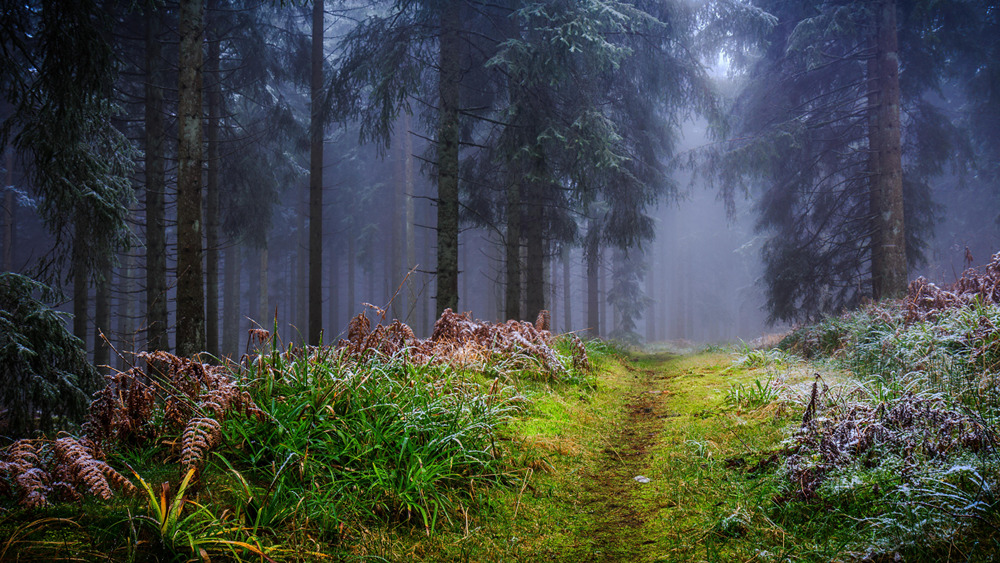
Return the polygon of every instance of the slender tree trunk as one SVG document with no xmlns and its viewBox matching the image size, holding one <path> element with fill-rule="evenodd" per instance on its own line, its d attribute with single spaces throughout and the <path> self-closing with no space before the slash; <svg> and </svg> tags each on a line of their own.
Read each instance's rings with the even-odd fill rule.
<svg viewBox="0 0 1000 563">
<path fill-rule="evenodd" d="M 506 212 L 505 255 L 505 319 L 521 319 L 521 262 L 520 258 L 521 250 L 521 191 L 520 182 L 515 178 L 511 178 L 506 191 Z"/>
<path fill-rule="evenodd" d="M 349 230 L 348 239 L 347 268 L 347 285 L 348 289 L 347 298 L 347 309 L 349 318 L 353 317 L 356 313 L 358 306 L 355 293 L 356 285 L 356 236 L 353 230 Z"/>
<path fill-rule="evenodd" d="M 220 64 L 220 43 L 216 30 L 209 30 L 208 57 L 205 68 L 209 83 L 208 94 L 207 150 L 206 201 L 205 211 L 206 251 L 206 350 L 210 355 L 219 356 L 219 225 L 219 169 L 220 165 L 219 126 L 222 102 L 219 70 Z M 210 6 L 217 0 L 210 0 Z"/>
<path fill-rule="evenodd" d="M 269 306 L 269 284 L 268 280 L 269 268 L 268 246 L 266 239 L 259 251 L 258 269 L 259 291 L 258 299 L 259 321 L 264 329 L 270 330 L 274 330 L 274 315 Z"/>
<path fill-rule="evenodd" d="M 411 127 L 411 116 L 407 113 L 404 117 L 404 137 L 403 141 L 404 157 L 405 199 L 405 217 L 406 263 L 408 272 L 416 267 L 416 241 L 414 192 L 415 187 L 414 180 L 413 151 L 412 136 L 409 131 Z M 407 281 L 406 304 L 407 322 L 414 322 L 410 317 L 416 310 L 417 295 L 415 290 L 419 275 L 415 272 Z"/>
<path fill-rule="evenodd" d="M 646 333 L 646 341 L 650 343 L 657 341 L 656 328 L 656 321 L 657 315 L 656 310 L 657 304 L 654 297 L 657 289 L 655 283 L 657 262 L 656 259 L 655 241 L 653 241 L 654 249 L 652 254 L 649 258 L 650 263 L 646 279 L 646 294 L 655 301 L 646 309 L 645 319 Z"/>
<path fill-rule="evenodd" d="M 339 306 L 339 294 L 337 290 L 340 286 L 338 278 L 340 271 L 337 266 L 336 255 L 331 250 L 331 255 L 327 257 L 328 272 L 327 277 L 330 283 L 331 289 L 328 299 L 328 306 L 327 329 L 324 333 L 324 340 L 326 344 L 332 344 L 336 342 L 336 338 L 341 329 Z M 327 245 L 333 247 L 336 245 Z"/>
<path fill-rule="evenodd" d="M 179 86 L 178 117 L 178 162 L 177 185 L 178 217 L 177 221 L 178 241 L 177 270 L 177 352 L 179 356 L 189 357 L 205 349 L 205 299 L 202 260 L 202 80 L 202 46 L 203 6 L 201 0 L 180 0 Z"/>
<path fill-rule="evenodd" d="M 460 53 L 461 45 L 458 33 L 460 25 L 460 2 L 443 2 L 441 10 L 441 32 L 439 58 L 440 67 L 439 90 L 439 126 L 437 144 L 438 175 L 437 214 L 437 288 L 436 299 L 438 316 L 446 308 L 458 310 L 458 217 L 459 211 L 458 188 L 459 150 L 459 109 Z"/>
<path fill-rule="evenodd" d="M 289 287 L 293 298 L 292 310 L 294 315 L 291 319 L 293 324 L 298 327 L 305 327 L 307 332 L 304 336 L 308 344 L 308 324 L 311 317 L 309 310 L 309 265 L 311 250 L 308 227 L 310 214 L 309 201 L 312 192 L 308 189 L 302 190 L 298 215 L 300 219 L 300 225 L 297 250 L 294 254 L 295 275 L 290 281 Z"/>
<path fill-rule="evenodd" d="M 531 185 L 527 214 L 527 223 L 525 227 L 526 251 L 526 281 L 525 285 L 526 299 L 526 305 L 525 318 L 530 321 L 534 320 L 541 310 L 545 309 L 545 283 L 544 270 L 545 248 L 544 215 L 540 194 L 542 190 L 541 186 Z"/>
<path fill-rule="evenodd" d="M 895 0 L 881 0 L 876 11 L 877 20 L 875 66 L 869 64 L 869 72 L 876 70 L 877 83 L 873 89 L 877 102 L 873 126 L 870 133 L 873 169 L 871 173 L 875 223 L 873 227 L 872 258 L 873 297 L 877 299 L 901 297 L 907 291 L 907 270 L 903 208 L 900 107 L 899 64 Z"/>
<path fill-rule="evenodd" d="M 8 146 L 5 151 L 6 155 L 5 168 L 6 166 L 3 214 L 2 222 L 3 230 L 2 244 L 3 248 L 3 271 L 14 271 L 14 244 L 16 200 L 12 189 L 13 183 L 14 151 L 12 146 Z"/>
<path fill-rule="evenodd" d="M 315 0 L 312 15 L 312 28 L 310 96 L 311 117 L 310 122 L 309 252 L 309 302 L 308 339 L 310 344 L 319 345 L 323 323 L 322 309 L 323 235 L 323 131 L 321 110 L 323 103 L 323 78 L 324 4 L 323 0 Z"/>
<path fill-rule="evenodd" d="M 73 331 L 75 336 L 80 339 L 82 344 L 86 345 L 90 320 L 88 316 L 89 295 L 88 288 L 88 270 L 86 264 L 86 258 L 82 250 L 82 245 L 74 244 L 71 267 L 74 288 L 73 295 Z M 87 234 L 88 229 L 82 218 L 78 216 L 75 226 L 75 239 L 79 240 Z"/>
<path fill-rule="evenodd" d="M 165 203 L 163 88 L 164 78 L 161 48 L 159 36 L 161 14 L 150 9 L 146 15 L 146 38 L 145 131 L 144 135 L 145 153 L 145 170 L 146 302 L 147 350 L 164 350 L 168 348 L 167 275 L 166 246 Z"/>
<path fill-rule="evenodd" d="M 599 286 L 601 265 L 600 247 L 596 244 L 592 243 L 585 253 L 586 257 L 587 289 L 587 325 L 590 331 L 590 335 L 596 337 L 601 336 L 601 328 L 600 324 L 601 316 L 600 290 Z"/>
<path fill-rule="evenodd" d="M 563 331 L 566 332 L 573 330 L 572 315 L 572 282 L 570 249 L 564 245 L 561 250 L 562 275 L 563 285 L 563 308 L 564 324 Z"/>
<path fill-rule="evenodd" d="M 393 297 L 403 278 L 402 266 L 406 242 L 403 238 L 404 234 L 404 218 L 401 212 L 406 197 L 405 178 L 405 148 L 402 142 L 402 136 L 408 136 L 405 131 L 400 131 L 401 120 L 397 120 L 395 141 L 396 151 L 393 161 L 394 168 L 393 173 L 394 180 L 391 192 L 390 211 L 391 238 L 390 261 L 388 284 L 389 297 Z M 390 310 L 392 318 L 403 318 L 405 310 L 405 291 L 392 300 Z"/>
<path fill-rule="evenodd" d="M 232 358 L 238 356 L 239 336 L 240 282 L 240 246 L 234 243 L 225 251 L 224 271 L 223 314 L 222 352 Z"/>
<path fill-rule="evenodd" d="M 134 339 L 135 299 L 133 295 L 134 285 L 132 278 L 135 267 L 135 255 L 128 253 L 122 257 L 122 265 L 120 269 L 118 287 L 119 300 L 118 313 L 118 350 L 128 357 L 126 354 L 134 351 Z M 125 358 L 118 361 L 118 367 L 121 371 L 126 369 Z"/>
<path fill-rule="evenodd" d="M 95 329 L 93 335 L 94 365 L 103 373 L 107 373 L 110 362 L 110 347 L 104 338 L 109 338 L 111 319 L 111 301 L 112 273 L 110 265 L 110 259 L 101 259 L 101 267 L 97 277 L 95 296 Z"/>
</svg>

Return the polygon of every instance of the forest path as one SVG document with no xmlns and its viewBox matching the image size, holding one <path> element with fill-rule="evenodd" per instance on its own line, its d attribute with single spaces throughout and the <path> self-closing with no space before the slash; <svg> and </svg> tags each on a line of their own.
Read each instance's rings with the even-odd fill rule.
<svg viewBox="0 0 1000 563">
<path fill-rule="evenodd" d="M 650 514 L 645 502 L 639 497 L 640 489 L 651 483 L 647 474 L 651 473 L 651 451 L 657 443 L 666 420 L 670 415 L 667 410 L 670 380 L 676 377 L 676 355 L 647 356 L 641 363 L 634 360 L 626 365 L 628 384 L 623 412 L 624 418 L 616 427 L 617 432 L 610 436 L 599 458 L 599 464 L 587 473 L 583 482 L 584 502 L 594 514 L 596 526 L 592 531 L 591 561 L 634 561 L 647 559 L 655 540 L 643 537 L 641 532 Z"/>
<path fill-rule="evenodd" d="M 566 561 L 649 563 L 655 562 L 757 560 L 762 536 L 769 536 L 772 527 L 765 519 L 747 518 L 747 502 L 760 503 L 761 483 L 775 462 L 771 452 L 781 439 L 786 417 L 774 410 L 746 411 L 727 405 L 726 398 L 735 385 L 759 376 L 731 369 L 733 356 L 716 352 L 685 355 L 634 354 L 617 375 L 618 418 L 610 426 L 570 494 L 579 502 L 574 539 L 557 560 Z"/>
</svg>

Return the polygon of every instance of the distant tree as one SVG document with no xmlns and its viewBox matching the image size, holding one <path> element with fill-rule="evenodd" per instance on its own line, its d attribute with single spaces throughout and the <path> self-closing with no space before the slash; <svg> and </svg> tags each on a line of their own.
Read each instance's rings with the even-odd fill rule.
<svg viewBox="0 0 1000 563">
<path fill-rule="evenodd" d="M 323 324 L 322 306 L 323 196 L 323 162 L 325 113 L 323 71 L 325 57 L 323 49 L 325 17 L 323 0 L 314 0 L 312 19 L 312 33 L 310 67 L 310 150 L 309 203 L 309 239 L 308 339 L 310 344 L 316 345 L 320 343 Z"/>
<path fill-rule="evenodd" d="M 740 58 L 738 67 L 747 70 L 731 113 L 731 129 L 718 129 L 728 141 L 718 146 L 707 165 L 730 201 L 736 189 L 760 187 L 758 229 L 772 234 L 763 251 L 768 306 L 772 320 L 802 319 L 856 304 L 864 296 L 894 296 L 905 290 L 906 265 L 919 262 L 935 217 L 926 179 L 940 173 L 947 160 L 956 158 L 959 134 L 925 94 L 939 90 L 954 68 L 971 21 L 967 3 L 959 2 L 842 2 L 755 2 L 759 7 L 775 15 L 777 22 L 765 39 L 758 57 Z M 892 75 L 899 70 L 898 88 Z"/>
<path fill-rule="evenodd" d="M 203 269 L 202 214 L 202 119 L 202 77 L 203 5 L 201 0 L 180 0 L 180 24 L 178 122 L 177 223 L 178 239 L 177 270 L 177 353 L 181 356 L 191 356 L 205 350 L 205 310 Z"/>
<path fill-rule="evenodd" d="M 162 46 L 162 33 L 161 20 L 164 16 L 164 8 L 152 4 L 142 13 L 145 21 L 144 98 L 144 122 L 143 143 L 145 154 L 144 162 L 145 208 L 145 254 L 147 346 L 149 350 L 167 350 L 169 346 L 168 335 L 166 229 L 165 193 L 166 189 L 165 166 L 164 88 L 166 84 Z"/>
<path fill-rule="evenodd" d="M 415 96 L 424 99 L 434 99 L 432 119 L 436 133 L 433 163 L 437 184 L 437 263 L 435 267 L 437 282 L 437 311 L 447 308 L 457 309 L 458 293 L 459 156 L 460 134 L 459 122 L 461 87 L 463 76 L 462 53 L 470 18 L 479 12 L 470 2 L 397 1 L 381 3 L 379 10 L 364 20 L 347 34 L 341 45 L 343 52 L 332 87 L 332 94 L 342 118 L 357 117 L 361 123 L 361 141 L 374 140 L 385 146 L 389 141 L 392 128 L 400 112 L 411 112 L 408 100 Z"/>
</svg>

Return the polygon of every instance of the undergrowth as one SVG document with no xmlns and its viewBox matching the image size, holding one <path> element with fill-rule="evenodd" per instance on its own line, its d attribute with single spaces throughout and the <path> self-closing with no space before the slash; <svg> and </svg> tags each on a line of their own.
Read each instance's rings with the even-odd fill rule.
<svg viewBox="0 0 1000 563">
<path fill-rule="evenodd" d="M 1000 457 L 997 450 L 997 419 L 1000 414 L 1000 330 L 1000 307 L 996 302 L 1000 263 L 1000 255 L 982 271 L 968 271 L 954 289 L 941 289 L 923 280 L 912 282 L 907 300 L 876 304 L 796 330 L 781 343 L 781 348 L 809 358 L 828 358 L 854 373 L 859 383 L 847 392 L 833 393 L 817 378 L 799 427 L 787 441 L 781 473 L 786 477 L 785 503 L 822 507 L 854 520 L 865 530 L 848 547 L 859 558 L 900 558 L 921 561 L 956 560 L 987 561 L 1000 555 Z"/>
<path fill-rule="evenodd" d="M 524 384 L 592 387 L 593 371 L 615 352 L 602 343 L 552 337 L 544 327 L 522 323 L 494 325 L 447 313 L 436 327 L 436 338 L 419 342 L 399 324 L 371 326 L 367 319 L 355 319 L 348 339 L 333 347 L 284 348 L 270 331 L 251 330 L 248 354 L 238 363 L 214 366 L 160 352 L 138 356 L 136 368 L 109 376 L 106 387 L 95 396 L 83 434 L 15 441 L 0 453 L 0 537 L 11 538 L 0 546 L 0 559 L 77 558 L 86 560 L 149 561 L 232 559 L 296 561 L 366 556 L 374 530 L 397 527 L 430 537 L 442 530 L 463 529 L 474 515 L 488 513 L 495 493 L 521 488 L 525 458 L 509 435 L 508 423 L 527 408 Z M 494 353 L 490 346 L 502 346 L 504 353 Z"/>
</svg>

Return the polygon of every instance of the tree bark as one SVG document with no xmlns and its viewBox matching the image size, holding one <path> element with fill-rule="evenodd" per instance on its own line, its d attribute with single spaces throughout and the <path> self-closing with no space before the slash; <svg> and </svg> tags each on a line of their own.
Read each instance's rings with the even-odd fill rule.
<svg viewBox="0 0 1000 563">
<path fill-rule="evenodd" d="M 5 175 L 3 215 L 2 226 L 3 224 L 3 235 L 2 239 L 3 251 L 3 271 L 13 271 L 14 267 L 14 255 L 13 250 L 14 244 L 15 222 L 15 211 L 16 201 L 12 190 L 13 182 L 14 151 L 12 146 L 8 146 L 6 149 Z"/>
<path fill-rule="evenodd" d="M 907 291 L 907 270 L 903 208 L 899 71 L 895 0 L 881 0 L 876 11 L 877 22 L 875 64 L 877 84 L 873 92 L 877 101 L 873 126 L 870 132 L 873 170 L 871 170 L 873 208 L 875 213 L 872 242 L 872 269 L 873 297 L 877 299 L 902 297 Z M 873 70 L 869 63 L 869 71 Z"/>
<path fill-rule="evenodd" d="M 110 259 L 104 257 L 101 261 L 101 271 L 97 273 L 95 297 L 95 328 L 93 336 L 94 364 L 101 373 L 108 373 L 110 364 L 110 346 L 104 339 L 109 337 L 111 321 L 111 302 L 112 270 L 110 266 Z"/>
<path fill-rule="evenodd" d="M 223 314 L 222 353 L 234 358 L 238 355 L 240 295 L 240 266 L 241 262 L 239 245 L 234 243 L 225 251 L 224 271 Z"/>
<path fill-rule="evenodd" d="M 585 250 L 586 260 L 587 286 L 587 325 L 591 336 L 596 337 L 601 336 L 600 323 L 601 317 L 600 290 L 599 285 L 600 281 L 601 259 L 599 246 L 595 243 L 591 243 L 589 248 Z"/>
<path fill-rule="evenodd" d="M 535 319 L 541 310 L 545 309 L 545 278 L 544 274 L 545 244 L 544 213 L 541 193 L 543 189 L 540 185 L 533 183 L 530 187 L 527 210 L 527 222 L 525 230 L 526 250 L 526 281 L 525 285 L 526 301 L 525 319 L 531 321 Z"/>
<path fill-rule="evenodd" d="M 310 96 L 311 117 L 310 122 L 309 252 L 308 339 L 310 344 L 316 345 L 320 343 L 323 321 L 322 309 L 323 217 L 323 137 L 322 114 L 321 110 L 323 103 L 323 76 L 324 4 L 323 0 L 315 0 L 312 15 L 312 28 Z"/>
<path fill-rule="evenodd" d="M 147 349 L 152 351 L 168 349 L 167 281 L 165 207 L 163 88 L 163 70 L 161 44 L 159 39 L 161 14 L 149 9 L 146 15 L 146 40 L 145 129 L 144 135 L 145 153 L 145 171 L 146 301 Z"/>
<path fill-rule="evenodd" d="M 206 306 L 205 310 L 206 322 L 206 349 L 209 354 L 218 357 L 220 353 L 219 346 L 219 171 L 220 164 L 219 125 L 222 101 L 219 70 L 220 66 L 220 42 L 215 29 L 209 29 L 208 57 L 205 67 L 209 82 L 208 95 L 207 152 L 206 197 L 205 215 L 206 247 Z"/>
<path fill-rule="evenodd" d="M 563 331 L 566 332 L 573 330 L 572 317 L 572 287 L 571 276 L 572 278 L 570 259 L 570 249 L 564 245 L 561 250 L 562 274 L 563 288 L 563 308 L 564 324 Z"/>
<path fill-rule="evenodd" d="M 458 188 L 459 150 L 459 108 L 460 52 L 461 46 L 458 33 L 460 24 L 460 4 L 456 2 L 443 2 L 441 10 L 441 32 L 439 58 L 440 69 L 439 86 L 439 124 L 437 144 L 438 175 L 437 214 L 437 286 L 436 299 L 438 316 L 447 308 L 458 311 L 458 219 L 459 211 Z"/>
<path fill-rule="evenodd" d="M 178 113 L 178 162 L 177 185 L 178 217 L 177 221 L 178 241 L 177 272 L 177 355 L 189 358 L 205 349 L 205 298 L 202 262 L 202 75 L 202 53 L 203 7 L 201 0 L 180 0 L 179 90 Z"/>
<path fill-rule="evenodd" d="M 266 236 L 263 245 L 259 250 L 258 269 L 258 282 L 259 286 L 258 305 L 258 321 L 262 327 L 268 330 L 274 330 L 274 317 L 269 308 L 269 284 L 268 280 L 269 266 L 268 248 L 266 238 Z"/>
<path fill-rule="evenodd" d="M 85 347 L 89 330 L 88 306 L 89 302 L 88 281 L 88 273 L 86 265 L 86 257 L 83 253 L 81 244 L 74 244 L 71 267 L 74 288 L 73 295 L 73 333 Z M 79 213 L 75 226 L 75 239 L 79 240 L 82 237 L 87 236 L 88 229 Z"/>
<path fill-rule="evenodd" d="M 416 242 L 414 190 L 413 142 L 409 131 L 411 127 L 411 115 L 405 114 L 403 124 L 404 132 L 403 146 L 404 156 L 405 198 L 405 215 L 406 263 L 408 272 L 416 267 Z M 415 290 L 418 274 L 414 273 L 413 277 L 407 278 L 406 305 L 407 314 L 406 321 L 412 323 L 418 315 L 413 318 L 409 317 L 416 312 L 417 294 Z"/>
<path fill-rule="evenodd" d="M 126 362 L 129 353 L 134 351 L 134 338 L 135 300 L 133 295 L 134 285 L 132 278 L 135 267 L 135 255 L 128 253 L 122 257 L 122 265 L 120 269 L 118 284 L 119 303 L 118 310 L 118 326 L 117 330 L 118 336 L 118 349 L 127 358 L 118 360 L 118 368 L 123 371 L 127 369 Z"/>
<path fill-rule="evenodd" d="M 521 320 L 521 262 L 520 258 L 521 250 L 521 211 L 520 182 L 515 178 L 511 178 L 506 191 L 506 230 L 504 243 L 505 247 L 505 316 L 507 320 L 514 319 Z"/>
<path fill-rule="evenodd" d="M 347 304 L 348 320 L 354 316 L 358 308 L 355 292 L 356 286 L 356 234 L 353 229 L 348 229 L 347 275 L 348 278 L 347 283 L 348 290 L 347 297 Z"/>
</svg>

